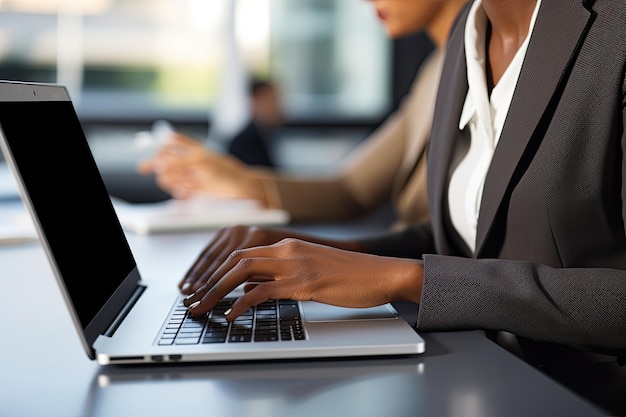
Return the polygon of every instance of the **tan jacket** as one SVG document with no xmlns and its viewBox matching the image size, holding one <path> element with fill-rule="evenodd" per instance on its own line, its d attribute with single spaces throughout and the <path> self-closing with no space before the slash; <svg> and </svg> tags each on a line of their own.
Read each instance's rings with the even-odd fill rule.
<svg viewBox="0 0 626 417">
<path fill-rule="evenodd" d="M 289 211 L 294 221 L 339 220 L 367 214 L 391 199 L 401 223 L 408 224 L 428 219 L 428 210 L 426 194 L 426 177 L 425 150 L 430 132 L 436 95 L 444 53 L 435 49 L 424 61 L 409 93 L 397 111 L 388 118 L 376 131 L 349 154 L 348 159 L 338 175 L 330 177 L 315 178 L 269 173 L 264 177 L 267 194 L 273 207 L 281 207 Z"/>
</svg>

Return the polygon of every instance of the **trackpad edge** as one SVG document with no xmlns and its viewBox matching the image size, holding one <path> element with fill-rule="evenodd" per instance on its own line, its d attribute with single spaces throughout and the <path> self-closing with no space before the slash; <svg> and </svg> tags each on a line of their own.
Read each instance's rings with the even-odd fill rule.
<svg viewBox="0 0 626 417">
<path fill-rule="evenodd" d="M 340 307 L 314 302 L 301 302 L 305 322 L 333 322 L 340 321 L 363 320 L 390 319 L 396 319 L 399 317 L 392 306 L 387 304 L 369 308 L 350 308 Z"/>
</svg>

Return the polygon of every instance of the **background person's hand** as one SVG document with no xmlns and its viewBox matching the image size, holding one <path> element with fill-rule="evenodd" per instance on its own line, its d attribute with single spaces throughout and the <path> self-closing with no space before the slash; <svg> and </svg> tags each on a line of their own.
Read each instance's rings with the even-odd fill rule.
<svg viewBox="0 0 626 417">
<path fill-rule="evenodd" d="M 201 143 L 178 133 L 171 133 L 168 139 L 151 159 L 140 162 L 137 168 L 140 173 L 147 174 L 155 173 L 158 185 L 176 198 L 186 198 L 190 196 L 195 192 L 201 191 L 200 186 L 192 181 L 193 177 L 194 165 L 202 164 L 205 157 L 206 151 L 204 147 Z"/>
<path fill-rule="evenodd" d="M 423 279 L 423 263 L 418 260 L 377 256 L 339 249 L 295 239 L 286 239 L 272 245 L 253 247 L 232 252 L 224 263 L 219 266 L 206 283 L 183 301 L 193 316 L 205 314 L 221 299 L 240 284 L 247 283 L 244 287 L 245 292 L 233 305 L 227 316 L 228 320 L 232 320 L 253 306 L 270 299 L 310 300 L 345 307 L 371 307 L 394 301 L 408 301 L 416 303 L 420 302 Z"/>
<path fill-rule="evenodd" d="M 200 194 L 207 194 L 233 198 L 255 199 L 266 205 L 266 200 L 262 184 L 252 174 L 252 170 L 243 163 L 231 156 L 207 149 L 202 143 L 179 133 L 174 132 L 153 158 L 140 162 L 137 168 L 140 173 L 147 174 L 155 173 L 157 184 L 175 198 L 184 199 Z"/>
<path fill-rule="evenodd" d="M 219 229 L 201 253 L 178 285 L 183 294 L 190 294 L 199 289 L 226 260 L 233 251 L 258 246 L 274 244 L 286 238 L 296 238 L 335 247 L 357 251 L 364 250 L 357 241 L 334 241 L 306 235 L 283 229 L 263 228 L 256 226 L 233 226 Z"/>
</svg>

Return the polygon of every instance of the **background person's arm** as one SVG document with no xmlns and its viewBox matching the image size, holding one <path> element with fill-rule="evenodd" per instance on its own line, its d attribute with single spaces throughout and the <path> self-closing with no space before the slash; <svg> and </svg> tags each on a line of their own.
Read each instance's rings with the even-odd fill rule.
<svg viewBox="0 0 626 417">
<path fill-rule="evenodd" d="M 391 200 L 405 224 L 427 220 L 428 216 L 427 199 L 425 185 L 425 158 L 420 159 L 428 141 L 443 58 L 443 52 L 435 50 L 424 62 L 409 92 L 396 112 L 389 116 L 381 126 L 352 151 L 338 174 L 324 178 L 299 177 L 284 175 L 269 176 L 265 178 L 266 188 L 273 188 L 272 194 L 276 200 L 271 205 L 287 209 L 295 220 L 334 220 L 351 218 L 369 213 Z"/>
</svg>

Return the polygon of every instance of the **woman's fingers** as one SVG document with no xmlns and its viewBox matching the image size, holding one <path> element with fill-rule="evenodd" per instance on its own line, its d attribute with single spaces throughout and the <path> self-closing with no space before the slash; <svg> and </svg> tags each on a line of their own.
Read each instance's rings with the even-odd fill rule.
<svg viewBox="0 0 626 417">
<path fill-rule="evenodd" d="M 285 256 L 286 252 L 293 251 L 288 246 L 293 239 L 286 239 L 273 245 L 256 247 L 237 250 L 231 253 L 212 275 L 206 283 L 190 296 L 185 299 L 185 305 L 189 307 L 191 315 L 197 315 L 206 313 L 221 299 L 241 284 L 251 281 L 257 282 L 256 288 L 248 291 L 248 295 L 237 308 L 250 307 L 250 302 L 263 301 L 262 297 L 276 298 L 287 298 L 303 300 L 311 298 L 307 285 L 310 281 L 299 279 L 298 271 L 301 267 L 299 255 L 293 256 Z M 272 281 L 273 285 L 265 285 Z M 233 314 L 232 319 L 239 314 Z"/>
<path fill-rule="evenodd" d="M 179 287 L 184 294 L 189 294 L 198 289 L 201 285 L 213 272 L 209 266 L 213 263 L 215 258 L 225 251 L 228 246 L 229 234 L 229 229 L 220 229 L 198 257 L 183 278 L 179 283 Z"/>
<path fill-rule="evenodd" d="M 272 281 L 257 282 L 246 285 L 246 289 L 243 295 L 241 296 L 232 304 L 231 309 L 227 317 L 228 320 L 233 320 L 252 307 L 260 304 L 271 299 L 298 299 L 294 296 L 295 290 L 292 280 L 270 280 Z"/>
<path fill-rule="evenodd" d="M 226 259 L 215 271 L 210 277 L 207 282 L 190 296 L 185 299 L 185 305 L 189 306 L 197 301 L 202 301 L 202 308 L 194 311 L 201 313 L 205 312 L 227 294 L 241 284 L 255 277 L 267 277 L 267 279 L 275 279 L 289 273 L 290 267 L 287 259 L 279 259 L 283 251 L 278 244 L 272 245 L 238 249 L 230 253 Z"/>
<path fill-rule="evenodd" d="M 198 290 L 206 281 L 228 258 L 231 253 L 236 250 L 274 243 L 286 233 L 281 231 L 270 229 L 264 229 L 252 226 L 235 226 L 227 228 L 220 229 L 216 235 L 189 270 L 184 278 L 179 284 L 179 288 L 186 288 L 181 292 L 188 294 Z"/>
</svg>

